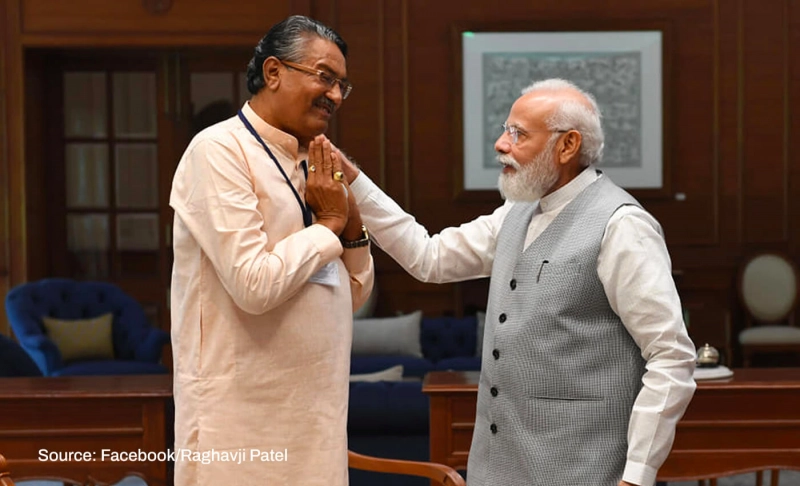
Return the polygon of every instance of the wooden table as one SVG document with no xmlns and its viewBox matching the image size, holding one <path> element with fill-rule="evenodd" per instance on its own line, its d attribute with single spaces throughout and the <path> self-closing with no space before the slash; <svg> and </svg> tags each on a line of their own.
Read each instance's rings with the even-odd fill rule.
<svg viewBox="0 0 800 486">
<path fill-rule="evenodd" d="M 678 425 L 672 452 L 659 472 L 659 480 L 675 481 L 727 476 L 733 474 L 768 469 L 800 469 L 800 368 L 749 368 L 735 370 L 732 379 L 699 381 L 697 391 L 684 416 Z M 474 424 L 479 372 L 431 372 L 425 378 L 422 390 L 430 396 L 430 460 L 465 470 Z"/>
<path fill-rule="evenodd" d="M 14 481 L 46 478 L 87 485 L 113 484 L 128 475 L 140 476 L 151 485 L 162 486 L 171 483 L 165 460 L 148 461 L 147 454 L 168 453 L 167 436 L 167 407 L 172 397 L 172 380 L 170 375 L 144 375 L 140 376 L 97 376 L 18 378 L 0 378 L 0 452 L 6 457 Z M 122 455 L 130 452 L 137 453 L 132 457 Z"/>
</svg>

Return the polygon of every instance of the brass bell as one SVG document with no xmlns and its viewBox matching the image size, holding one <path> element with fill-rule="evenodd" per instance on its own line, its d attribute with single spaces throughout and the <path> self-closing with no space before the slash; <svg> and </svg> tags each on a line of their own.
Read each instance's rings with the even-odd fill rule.
<svg viewBox="0 0 800 486">
<path fill-rule="evenodd" d="M 718 350 L 707 343 L 697 351 L 696 363 L 699 368 L 710 368 L 719 366 L 720 355 Z"/>
</svg>

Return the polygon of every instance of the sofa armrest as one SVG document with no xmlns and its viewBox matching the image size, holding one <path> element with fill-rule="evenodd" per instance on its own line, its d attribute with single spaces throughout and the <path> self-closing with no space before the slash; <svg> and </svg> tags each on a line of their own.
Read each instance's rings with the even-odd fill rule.
<svg viewBox="0 0 800 486">
<path fill-rule="evenodd" d="M 150 328 L 148 333 L 144 340 L 139 343 L 134 351 L 134 360 L 142 362 L 158 363 L 161 357 L 164 345 L 170 343 L 170 337 L 167 332 L 157 328 Z"/>
<path fill-rule="evenodd" d="M 63 363 L 60 352 L 54 342 L 45 335 L 42 334 L 38 335 L 31 335 L 20 337 L 19 341 L 22 346 L 39 368 L 44 376 L 49 376 L 59 369 L 63 368 Z"/>
</svg>

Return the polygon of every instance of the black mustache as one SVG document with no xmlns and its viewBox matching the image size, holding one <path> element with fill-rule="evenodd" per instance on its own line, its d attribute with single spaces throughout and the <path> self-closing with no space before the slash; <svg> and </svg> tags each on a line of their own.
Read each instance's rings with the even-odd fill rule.
<svg viewBox="0 0 800 486">
<path fill-rule="evenodd" d="M 321 97 L 321 98 L 316 99 L 315 104 L 325 106 L 329 111 L 334 112 L 335 110 L 335 106 L 334 102 L 329 99 L 325 97 Z"/>
</svg>

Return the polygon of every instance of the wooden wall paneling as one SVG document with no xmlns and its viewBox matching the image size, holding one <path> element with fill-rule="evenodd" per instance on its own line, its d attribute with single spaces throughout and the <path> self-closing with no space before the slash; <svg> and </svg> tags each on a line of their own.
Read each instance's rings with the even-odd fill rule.
<svg viewBox="0 0 800 486">
<path fill-rule="evenodd" d="M 790 254 L 794 256 L 796 262 L 800 263 L 800 113 L 800 62 L 798 58 L 800 54 L 800 5 L 796 2 L 788 2 L 786 16 L 789 22 L 788 31 L 789 38 L 786 56 L 789 64 L 788 68 L 789 76 L 787 99 L 787 110 L 789 134 L 788 156 L 789 164 L 789 185 L 788 189 L 789 201 L 789 213 L 787 217 L 790 235 Z"/>
<path fill-rule="evenodd" d="M 335 28 L 347 42 L 349 51 L 347 62 L 348 76 L 354 86 L 353 91 L 336 114 L 338 130 L 338 146 L 358 162 L 364 171 L 379 184 L 385 157 L 385 109 L 383 67 L 384 56 L 383 45 L 383 35 L 382 2 L 373 2 L 369 4 L 355 0 L 340 0 L 339 5 L 338 24 Z"/>
<path fill-rule="evenodd" d="M 111 2 L 103 0 L 75 0 L 68 2 L 54 2 L 50 0 L 24 0 L 21 19 L 24 34 L 71 34 L 76 32 L 109 34 L 190 33 L 209 35 L 224 33 L 253 33 L 266 32 L 269 26 L 287 16 L 294 5 L 292 1 L 268 2 L 261 0 L 241 0 L 229 3 L 216 0 L 193 0 L 189 2 L 178 0 L 163 0 L 159 2 L 144 2 L 140 0 L 119 0 Z M 157 3 L 165 6 L 159 10 L 151 7 Z"/>
<path fill-rule="evenodd" d="M 7 110 L 7 103 L 8 91 L 6 75 L 7 71 L 6 60 L 7 53 L 6 49 L 9 44 L 8 33 L 9 29 L 6 14 L 6 8 L 7 0 L 0 0 L 0 21 L 2 45 L 0 45 L 0 122 L 0 171 L 0 295 L 5 296 L 9 288 L 9 223 L 8 219 L 9 197 L 8 175 L 9 163 L 8 129 L 9 121 Z M 0 304 L 1 313 L 0 317 L 0 333 L 8 335 L 8 329 L 4 306 L 4 298 Z"/>
<path fill-rule="evenodd" d="M 25 54 L 25 127 L 26 227 L 26 253 L 32 257 L 27 260 L 27 276 L 30 281 L 48 276 L 50 258 L 47 234 L 48 225 L 54 223 L 53 219 L 48 217 L 48 199 L 52 201 L 56 194 L 48 188 L 48 183 L 64 185 L 64 175 L 45 169 L 45 161 L 50 159 L 60 145 L 57 141 L 61 140 L 57 133 L 51 133 L 54 128 L 52 121 L 62 116 L 62 104 L 47 103 L 53 100 L 52 94 L 46 91 L 46 86 L 54 84 L 61 88 L 62 83 L 51 74 L 53 66 L 41 50 L 27 50 Z M 53 163 L 49 168 L 58 165 Z M 50 123 L 45 122 L 50 119 Z"/>
<path fill-rule="evenodd" d="M 7 232 L 5 237 L 8 259 L 7 277 L 2 288 L 3 296 L 10 288 L 26 280 L 26 264 L 27 258 L 25 244 L 25 197 L 24 107 L 23 54 L 18 23 L 20 0 L 6 0 L 5 5 L 5 68 L 4 72 L 6 87 L 5 96 L 7 157 L 5 203 L 5 211 L 7 219 Z M 7 318 L 4 310 L 0 318 L 7 330 Z"/>
<path fill-rule="evenodd" d="M 714 67 L 715 63 L 713 11 L 709 5 L 707 8 L 678 13 L 668 17 L 668 27 L 664 29 L 664 69 L 669 74 L 664 76 L 664 145 L 665 182 L 664 191 L 651 196 L 645 191 L 630 191 L 660 222 L 674 245 L 715 246 L 718 241 L 718 214 L 715 203 L 718 188 L 714 147 Z"/>
<path fill-rule="evenodd" d="M 785 1 L 765 2 L 754 0 L 745 0 L 742 13 L 744 44 L 743 60 L 744 74 L 744 129 L 747 136 L 744 141 L 743 193 L 745 200 L 743 218 L 745 242 L 755 247 L 765 244 L 787 242 L 786 226 L 787 208 L 786 179 L 787 181 L 786 138 L 784 108 L 787 79 L 785 75 L 786 61 L 786 41 L 788 22 L 784 15 Z"/>
<path fill-rule="evenodd" d="M 738 254 L 742 239 L 742 218 L 743 204 L 741 170 L 743 163 L 743 67 L 741 63 L 743 55 L 742 2 L 738 0 L 734 1 L 714 0 L 715 22 L 717 26 L 717 42 L 718 73 L 715 85 L 717 101 L 715 108 L 718 118 L 718 147 L 721 164 L 719 169 L 720 179 L 720 245 L 729 253 Z"/>
<path fill-rule="evenodd" d="M 337 134 L 341 147 L 361 165 L 364 172 L 386 191 L 400 206 L 409 209 L 415 189 L 410 183 L 410 148 L 412 120 L 409 115 L 408 37 L 409 33 L 408 2 L 404 0 L 382 0 L 369 5 L 353 0 L 315 2 L 315 10 L 329 19 L 349 44 L 348 72 L 356 88 L 337 116 Z M 376 313 L 385 315 L 401 311 L 425 310 L 426 315 L 436 315 L 452 311 L 453 286 L 447 285 L 423 284 L 413 279 L 395 262 L 377 247 L 373 249 L 378 277 L 376 283 L 380 297 Z M 332 7 L 336 13 L 326 13 Z"/>
</svg>

